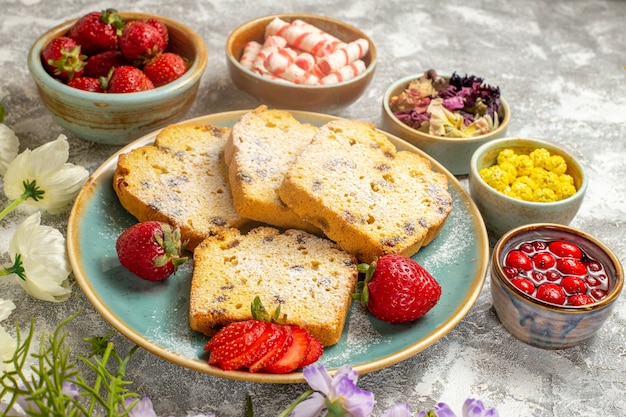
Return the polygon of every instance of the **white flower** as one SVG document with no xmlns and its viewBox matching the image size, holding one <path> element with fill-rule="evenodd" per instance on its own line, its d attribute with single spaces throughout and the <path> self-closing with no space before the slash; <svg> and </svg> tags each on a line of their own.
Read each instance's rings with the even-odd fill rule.
<svg viewBox="0 0 626 417">
<path fill-rule="evenodd" d="M 19 140 L 13 130 L 4 124 L 0 122 L 0 175 L 4 176 L 8 165 L 17 157 L 19 149 Z"/>
<path fill-rule="evenodd" d="M 0 327 L 0 375 L 7 371 L 13 370 L 13 365 L 5 362 L 9 360 L 13 357 L 17 346 L 16 340 L 9 335 L 3 327 Z M 14 308 L 15 310 L 15 304 L 10 300 L 0 299 L 0 321 L 7 319 Z"/>
<path fill-rule="evenodd" d="M 25 279 L 16 276 L 16 279 L 28 294 L 41 300 L 57 302 L 64 301 L 69 297 L 71 290 L 68 280 L 71 269 L 67 255 L 65 239 L 57 229 L 40 224 L 41 216 L 40 212 L 36 212 L 24 220 L 18 227 L 9 243 L 9 255 L 14 263 L 17 255 L 21 256 Z"/>
<path fill-rule="evenodd" d="M 0 299 L 0 321 L 2 321 L 9 317 L 10 314 L 15 308 L 16 307 L 12 300 L 8 300 Z"/>
<path fill-rule="evenodd" d="M 72 164 L 67 162 L 69 155 L 69 144 L 65 135 L 60 135 L 57 139 L 41 146 L 32 151 L 28 149 L 18 155 L 8 166 L 4 178 L 4 191 L 9 200 L 16 200 L 21 197 L 25 190 L 24 182 L 36 182 L 36 187 L 44 192 L 38 200 L 29 198 L 23 201 L 24 203 L 49 212 L 60 212 L 73 201 L 89 176 L 88 172 L 84 167 Z"/>
</svg>

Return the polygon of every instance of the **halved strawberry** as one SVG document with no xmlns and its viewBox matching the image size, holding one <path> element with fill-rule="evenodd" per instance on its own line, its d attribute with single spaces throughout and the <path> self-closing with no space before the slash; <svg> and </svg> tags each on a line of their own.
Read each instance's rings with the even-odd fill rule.
<svg viewBox="0 0 626 417">
<path fill-rule="evenodd" d="M 318 360 L 322 356 L 323 352 L 323 346 L 319 340 L 315 337 L 309 334 L 309 348 L 306 356 L 299 366 L 301 368 L 310 365 Z"/>
<path fill-rule="evenodd" d="M 293 339 L 291 345 L 277 361 L 263 368 L 263 372 L 275 373 L 279 374 L 291 372 L 298 368 L 305 359 L 309 350 L 310 340 L 308 332 L 304 329 L 298 326 L 293 325 L 291 326 L 287 326 L 291 331 L 293 335 Z"/>
</svg>

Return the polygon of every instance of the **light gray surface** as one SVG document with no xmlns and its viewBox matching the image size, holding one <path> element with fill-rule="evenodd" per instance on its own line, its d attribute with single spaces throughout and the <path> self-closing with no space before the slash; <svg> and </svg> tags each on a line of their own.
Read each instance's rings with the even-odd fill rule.
<svg viewBox="0 0 626 417">
<path fill-rule="evenodd" d="M 622 234 L 626 224 L 626 163 L 626 1 L 459 0 L 338 2 L 329 0 L 276 2 L 270 1 L 179 0 L 175 2 L 140 0 L 132 5 L 132 11 L 152 12 L 181 20 L 199 32 L 209 48 L 209 63 L 198 98 L 187 117 L 254 107 L 257 103 L 235 88 L 227 74 L 223 48 L 228 32 L 242 22 L 266 14 L 300 11 L 328 15 L 350 22 L 372 37 L 377 46 L 380 60 L 372 85 L 363 97 L 340 115 L 379 123 L 383 90 L 395 79 L 430 68 L 449 73 L 455 71 L 483 76 L 489 83 L 499 85 L 513 112 L 509 136 L 534 137 L 552 141 L 571 150 L 583 163 L 590 178 L 586 199 L 572 225 L 596 236 L 614 250 L 623 262 L 626 258 L 626 242 Z M 477 302 L 464 320 L 440 341 L 414 357 L 389 368 L 360 377 L 360 387 L 374 392 L 378 401 L 377 414 L 395 401 L 409 401 L 415 408 L 431 407 L 438 401 L 448 402 L 458 413 L 465 397 L 477 397 L 500 410 L 501 416 L 622 416 L 626 414 L 626 299 L 622 296 L 614 313 L 596 337 L 576 347 L 561 351 L 546 351 L 527 346 L 509 336 L 492 312 L 488 280 Z M 0 99 L 8 113 L 5 123 L 15 130 L 21 141 L 21 149 L 36 147 L 65 132 L 46 114 L 27 71 L 26 58 L 29 47 L 42 32 L 68 19 L 109 7 L 128 10 L 125 2 L 76 0 L 51 3 L 40 0 L 1 0 L 0 31 Z M 135 382 L 132 388 L 152 398 L 159 415 L 183 415 L 189 411 L 215 412 L 219 416 L 241 416 L 246 394 L 252 394 L 258 416 L 274 416 L 306 388 L 302 385 L 267 385 L 220 379 L 176 366 L 141 349 L 132 360 L 128 377 Z M 109 326 L 90 305 L 76 285 L 71 300 L 61 304 L 49 304 L 26 297 L 18 285 L 0 277 L 0 298 L 13 299 L 18 307 L 10 317 L 25 326 L 33 316 L 40 329 L 51 329 L 62 319 L 81 309 L 84 313 L 67 327 L 76 353 L 86 354 L 88 347 L 80 340 L 83 336 L 107 333 Z M 70 161 L 93 171 L 119 148 L 96 145 L 70 136 Z M 0 224 L 2 261 L 7 262 L 7 241 L 20 216 L 12 214 Z M 45 215 L 42 222 L 66 230 L 67 216 Z M 113 339 L 124 352 L 131 344 L 117 333 Z M 2 194 L 2 208 L 8 203 Z"/>
</svg>

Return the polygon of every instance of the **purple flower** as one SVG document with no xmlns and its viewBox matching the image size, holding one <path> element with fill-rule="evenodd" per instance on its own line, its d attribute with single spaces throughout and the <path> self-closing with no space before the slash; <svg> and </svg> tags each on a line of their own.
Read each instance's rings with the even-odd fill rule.
<svg viewBox="0 0 626 417">
<path fill-rule="evenodd" d="M 412 417 L 413 415 L 408 404 L 406 403 L 396 403 L 385 411 L 380 417 Z"/>
<path fill-rule="evenodd" d="M 326 408 L 328 417 L 344 415 L 350 415 L 354 417 L 368 417 L 372 412 L 375 402 L 373 393 L 359 389 L 356 385 L 359 374 L 348 365 L 340 366 L 333 379 L 322 364 L 310 366 L 304 369 L 303 374 L 308 383 L 315 392 L 295 407 L 291 415 L 295 417 L 312 417 L 317 416 Z"/>
<path fill-rule="evenodd" d="M 483 402 L 469 397 L 464 403 L 462 409 L 462 417 L 499 417 L 498 411 L 494 408 L 485 409 Z M 456 417 L 456 415 L 446 403 L 438 403 L 435 408 L 435 410 L 431 410 L 430 413 L 434 413 L 435 417 Z M 416 417 L 422 417 L 429 416 L 428 411 L 420 411 Z"/>
<path fill-rule="evenodd" d="M 130 411 L 129 414 L 130 417 L 157 417 L 157 416 L 150 398 L 144 397 L 138 401 Z M 135 401 L 138 399 L 136 398 L 128 398 L 124 401 L 127 408 Z"/>
<path fill-rule="evenodd" d="M 479 400 L 468 398 L 463 405 L 462 411 L 463 413 L 463 417 L 499 417 L 498 411 L 494 408 L 485 409 L 483 402 Z"/>
<path fill-rule="evenodd" d="M 69 382 L 64 381 L 62 387 L 62 393 L 76 400 L 79 398 L 80 393 L 76 384 Z"/>
</svg>

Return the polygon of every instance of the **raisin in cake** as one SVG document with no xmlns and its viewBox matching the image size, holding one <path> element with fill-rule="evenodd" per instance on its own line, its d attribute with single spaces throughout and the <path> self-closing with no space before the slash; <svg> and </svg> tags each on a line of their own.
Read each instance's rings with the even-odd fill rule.
<svg viewBox="0 0 626 417">
<path fill-rule="evenodd" d="M 274 227 L 260 226 L 243 235 L 236 229 L 227 230 L 223 234 L 209 237 L 195 249 L 190 301 L 190 325 L 192 329 L 210 335 L 226 324 L 251 318 L 251 304 L 257 295 L 267 310 L 271 312 L 280 306 L 281 315 L 285 314 L 288 323 L 297 324 L 305 328 L 327 347 L 339 341 L 347 316 L 358 275 L 356 259 L 329 240 L 300 230 L 292 229 L 281 232 Z"/>
<path fill-rule="evenodd" d="M 397 150 L 385 135 L 369 123 L 351 120 L 334 120 L 319 128 L 313 140 L 301 154 L 286 174 L 284 180 L 279 189 L 280 198 L 301 217 L 317 226 L 343 249 L 355 255 L 360 261 L 369 263 L 377 257 L 391 253 L 399 253 L 411 256 L 437 236 L 451 210 L 452 204 L 446 176 L 431 169 L 430 161 L 413 152 Z"/>
</svg>

